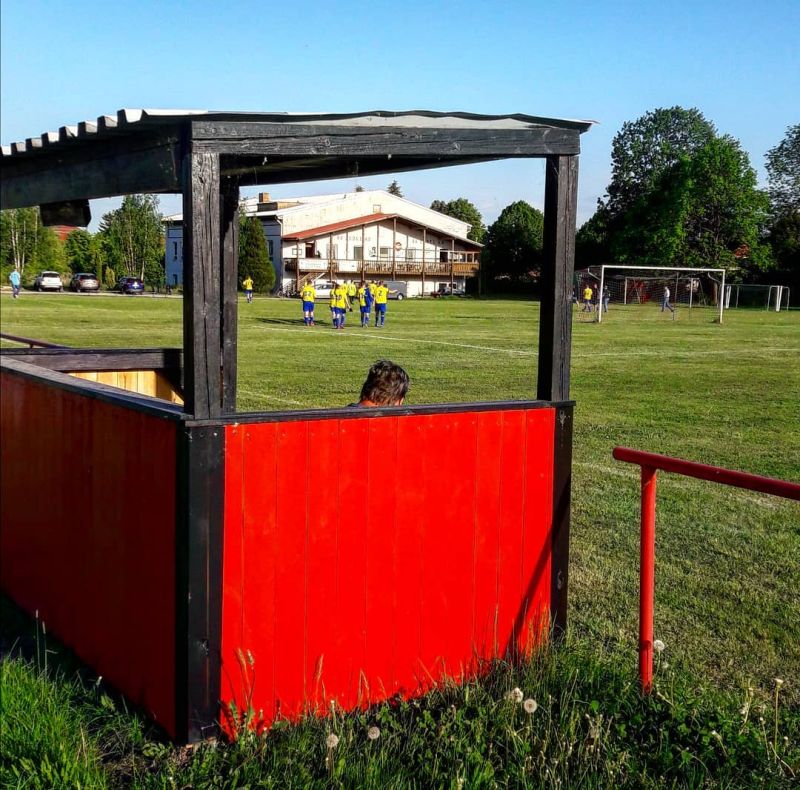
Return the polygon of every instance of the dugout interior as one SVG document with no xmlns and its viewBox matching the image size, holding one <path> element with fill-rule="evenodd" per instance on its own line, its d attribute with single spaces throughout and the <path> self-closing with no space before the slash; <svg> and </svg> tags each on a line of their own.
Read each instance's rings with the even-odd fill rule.
<svg viewBox="0 0 800 790">
<path fill-rule="evenodd" d="M 573 402 L 569 400 L 572 275 L 580 136 L 591 123 L 512 114 L 497 116 L 419 111 L 308 115 L 124 110 L 2 148 L 2 209 L 39 205 L 45 223 L 84 225 L 89 221 L 88 200 L 137 192 L 182 193 L 185 275 L 183 349 L 1 349 L 2 520 L 0 581 L 4 592 L 31 614 L 178 740 L 197 740 L 225 725 L 230 703 L 263 712 L 264 721 L 328 709 L 334 699 L 344 709 L 423 692 L 444 677 L 460 679 L 477 673 L 494 657 L 518 657 L 566 619 Z M 545 158 L 544 247 L 536 390 L 531 400 L 239 414 L 236 407 L 237 311 L 236 264 L 239 188 L 245 186 L 416 170 L 507 158 Z M 325 505 L 329 497 L 355 501 L 380 490 L 385 517 L 369 514 L 360 522 L 340 521 Z M 310 444 L 341 457 L 310 463 Z M 363 461 L 361 448 L 378 442 L 389 450 Z M 134 501 L 119 494 L 128 488 L 139 492 Z"/>
</svg>

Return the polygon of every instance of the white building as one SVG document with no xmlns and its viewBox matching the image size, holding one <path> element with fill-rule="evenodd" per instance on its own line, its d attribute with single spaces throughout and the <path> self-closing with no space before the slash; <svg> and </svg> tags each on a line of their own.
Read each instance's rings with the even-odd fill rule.
<svg viewBox="0 0 800 790">
<path fill-rule="evenodd" d="M 285 289 L 296 290 L 308 279 L 390 280 L 406 282 L 408 297 L 431 293 L 446 285 L 465 287 L 466 279 L 478 275 L 481 245 L 468 239 L 469 224 L 381 190 L 373 190 L 330 195 L 272 200 L 267 192 L 244 202 L 244 211 L 261 219 L 276 274 L 276 283 Z M 173 285 L 182 283 L 182 216 L 166 217 L 166 269 L 168 281 Z"/>
</svg>

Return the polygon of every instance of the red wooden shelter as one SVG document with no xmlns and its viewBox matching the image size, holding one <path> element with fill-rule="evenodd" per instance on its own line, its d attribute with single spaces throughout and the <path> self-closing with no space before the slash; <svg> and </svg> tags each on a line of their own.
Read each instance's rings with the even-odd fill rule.
<svg viewBox="0 0 800 790">
<path fill-rule="evenodd" d="M 478 671 L 486 658 L 523 655 L 550 626 L 565 627 L 573 405 L 569 400 L 571 293 L 580 135 L 591 123 L 519 115 L 489 116 L 421 111 L 307 115 L 125 110 L 2 148 L 2 209 L 40 205 L 44 222 L 87 224 L 89 199 L 139 192 L 181 192 L 184 204 L 184 349 L 3 349 L 0 359 L 2 432 L 0 578 L 4 592 L 30 613 L 36 611 L 59 638 L 180 741 L 211 733 L 228 703 L 250 704 L 268 720 L 338 704 L 345 708 L 423 691 L 444 676 L 460 678 Z M 401 171 L 510 158 L 545 157 L 545 237 L 536 400 L 247 414 L 236 412 L 236 257 L 239 187 Z M 357 525 L 324 507 L 328 500 L 357 501 L 378 491 L 383 506 Z M 386 449 L 378 459 L 360 450 L 378 441 Z M 135 503 L 120 491 L 136 488 Z"/>
</svg>

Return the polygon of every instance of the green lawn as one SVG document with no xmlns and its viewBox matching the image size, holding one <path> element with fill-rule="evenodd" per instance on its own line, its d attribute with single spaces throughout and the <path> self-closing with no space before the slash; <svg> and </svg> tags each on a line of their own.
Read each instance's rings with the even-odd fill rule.
<svg viewBox="0 0 800 790">
<path fill-rule="evenodd" d="M 613 654 L 614 669 L 634 677 L 636 655 L 638 544 L 638 469 L 611 460 L 612 447 L 624 445 L 771 476 L 800 480 L 800 312 L 729 311 L 722 326 L 715 324 L 711 310 L 679 310 L 676 321 L 653 306 L 615 311 L 599 326 L 576 314 L 573 336 L 572 396 L 576 401 L 570 618 L 574 639 Z M 661 474 L 658 501 L 655 629 L 672 669 L 682 677 L 736 697 L 752 686 L 756 699 L 770 701 L 776 676 L 786 680 L 780 694 L 795 723 L 800 715 L 800 506 L 784 500 Z M 241 410 L 267 410 L 348 404 L 357 396 L 366 369 L 376 358 L 387 357 L 407 367 L 412 380 L 409 403 L 530 398 L 535 392 L 538 304 L 521 301 L 454 299 L 390 303 L 386 326 L 380 330 L 351 326 L 338 334 L 329 327 L 327 301 L 318 308 L 319 325 L 309 329 L 300 324 L 300 303 L 292 300 L 258 299 L 251 305 L 240 303 L 239 400 Z M 181 300 L 167 298 L 86 296 L 35 296 L 27 293 L 16 302 L 2 295 L 1 331 L 80 346 L 172 346 L 181 344 Z"/>
</svg>

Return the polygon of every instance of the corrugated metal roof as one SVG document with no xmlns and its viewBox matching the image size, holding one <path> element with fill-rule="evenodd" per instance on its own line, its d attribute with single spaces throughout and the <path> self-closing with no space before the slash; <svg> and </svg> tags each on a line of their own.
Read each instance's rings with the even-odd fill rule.
<svg viewBox="0 0 800 790">
<path fill-rule="evenodd" d="M 393 111 L 379 110 L 355 113 L 230 112 L 205 110 L 153 109 L 121 109 L 114 115 L 99 116 L 95 121 L 86 121 L 60 127 L 58 131 L 49 131 L 35 137 L 2 146 L 2 157 L 33 155 L 39 152 L 76 143 L 85 143 L 97 138 L 133 134 L 156 127 L 172 125 L 202 116 L 204 120 L 239 122 L 266 122 L 270 123 L 370 127 L 517 129 L 536 127 L 548 127 L 576 129 L 584 133 L 595 121 L 561 119 L 520 114 L 488 115 L 460 112 L 440 112 L 425 110 Z"/>
</svg>

